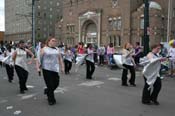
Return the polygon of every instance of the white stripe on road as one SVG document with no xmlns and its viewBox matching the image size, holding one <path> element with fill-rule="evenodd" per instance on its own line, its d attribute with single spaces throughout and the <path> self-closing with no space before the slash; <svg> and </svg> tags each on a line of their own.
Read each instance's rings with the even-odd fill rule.
<svg viewBox="0 0 175 116">
<path fill-rule="evenodd" d="M 32 94 L 30 95 L 25 95 L 20 98 L 23 100 L 24 100 L 32 98 L 35 96 L 36 96 L 36 94 Z"/>
<path fill-rule="evenodd" d="M 87 81 L 89 82 L 85 82 L 78 85 L 81 86 L 89 86 L 87 87 L 102 85 L 100 84 L 104 84 L 104 82 L 98 81 Z"/>
<path fill-rule="evenodd" d="M 8 102 L 8 100 L 2 100 L 1 99 L 0 104 Z"/>
<path fill-rule="evenodd" d="M 116 81 L 120 81 L 122 79 L 118 78 L 109 78 L 108 80 Z"/>
<path fill-rule="evenodd" d="M 28 85 L 27 84 L 27 88 L 34 88 L 36 86 Z"/>
<path fill-rule="evenodd" d="M 13 109 L 13 106 L 7 106 L 6 109 L 9 110 Z"/>
<path fill-rule="evenodd" d="M 63 87 L 64 88 L 59 87 L 53 92 L 56 93 L 60 93 L 64 94 L 67 90 L 67 88 Z"/>
<path fill-rule="evenodd" d="M 18 110 L 19 111 L 15 111 L 14 114 L 14 115 L 18 115 L 22 113 L 22 111 Z"/>
</svg>

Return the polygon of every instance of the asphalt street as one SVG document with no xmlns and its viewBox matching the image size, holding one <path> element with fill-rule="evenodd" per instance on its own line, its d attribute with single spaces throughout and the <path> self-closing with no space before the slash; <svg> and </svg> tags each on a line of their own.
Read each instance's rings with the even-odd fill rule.
<svg viewBox="0 0 175 116">
<path fill-rule="evenodd" d="M 6 73 L 5 68 L 0 68 L 0 116 L 12 116 L 16 115 L 21 116 L 171 116 L 175 115 L 175 78 L 171 78 L 165 77 L 162 82 L 162 89 L 159 96 L 160 106 L 152 105 L 143 105 L 141 102 L 141 98 L 144 82 L 141 71 L 136 73 L 136 87 L 125 87 L 121 86 L 121 76 L 122 70 L 117 69 L 111 70 L 105 66 L 101 67 L 97 67 L 93 76 L 93 80 L 86 80 L 85 77 L 86 72 L 85 66 L 81 66 L 78 70 L 79 71 L 75 73 L 74 66 L 69 75 L 60 74 L 61 80 L 60 85 L 55 92 L 55 96 L 57 101 L 57 104 L 53 106 L 48 105 L 46 96 L 42 93 L 45 85 L 42 75 L 40 78 L 33 65 L 29 66 L 30 72 L 29 78 L 27 83 L 29 90 L 24 94 L 19 94 L 18 79 L 15 72 L 14 80 L 12 84 L 8 82 Z"/>
</svg>

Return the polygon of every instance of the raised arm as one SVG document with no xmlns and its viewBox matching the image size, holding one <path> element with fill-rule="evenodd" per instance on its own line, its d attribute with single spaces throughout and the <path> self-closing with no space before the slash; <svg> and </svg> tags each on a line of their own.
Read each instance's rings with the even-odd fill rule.
<svg viewBox="0 0 175 116">
<path fill-rule="evenodd" d="M 31 64 L 34 60 L 34 55 L 29 49 L 25 49 L 25 50 L 28 54 L 32 56 L 32 58 L 30 62 L 27 64 Z"/>
</svg>

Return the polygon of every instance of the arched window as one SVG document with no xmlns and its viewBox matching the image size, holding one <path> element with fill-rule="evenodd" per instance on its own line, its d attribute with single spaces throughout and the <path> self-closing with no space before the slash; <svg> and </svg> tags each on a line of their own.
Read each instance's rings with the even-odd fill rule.
<svg viewBox="0 0 175 116">
<path fill-rule="evenodd" d="M 74 38 L 73 37 L 69 37 L 68 39 L 67 37 L 67 44 L 72 45 L 74 44 Z"/>
<path fill-rule="evenodd" d="M 121 17 L 118 17 L 117 20 L 118 24 L 117 25 L 117 30 L 121 30 L 122 24 L 122 22 Z"/>
<path fill-rule="evenodd" d="M 116 18 L 117 17 L 111 18 L 112 17 L 108 18 L 109 28 L 113 30 L 121 30 L 122 24 L 121 16 L 118 17 Z"/>
<path fill-rule="evenodd" d="M 121 37 L 119 36 L 114 35 L 110 35 L 109 38 L 109 43 L 114 43 L 112 44 L 116 47 L 120 47 L 121 45 Z"/>
<path fill-rule="evenodd" d="M 140 17 L 140 29 L 144 29 L 144 16 L 143 13 Z"/>
<path fill-rule="evenodd" d="M 160 10 L 162 10 L 161 6 L 156 2 L 152 1 L 151 1 L 149 7 L 150 8 Z"/>
</svg>

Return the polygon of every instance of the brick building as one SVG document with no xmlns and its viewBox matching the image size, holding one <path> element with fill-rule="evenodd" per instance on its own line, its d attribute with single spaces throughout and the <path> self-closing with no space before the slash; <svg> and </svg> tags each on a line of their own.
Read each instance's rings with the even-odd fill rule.
<svg viewBox="0 0 175 116">
<path fill-rule="evenodd" d="M 143 32 L 144 16 L 143 12 L 144 8 L 143 0 L 64 0 L 63 5 L 63 20 L 57 23 L 57 31 L 61 32 L 61 36 L 58 36 L 59 39 L 66 44 L 76 45 L 80 41 L 87 43 L 96 43 L 98 46 L 110 43 L 111 41 L 117 47 L 121 47 L 126 42 L 130 42 L 134 44 L 136 41 L 140 41 L 142 44 Z M 157 42 L 164 41 L 166 40 L 168 9 L 168 4 L 167 0 L 150 0 L 150 26 L 149 30 L 150 36 L 150 44 Z M 171 22 L 173 23 L 174 19 L 175 7 L 175 3 L 173 0 L 171 13 L 172 15 Z M 171 37 L 175 32 L 175 28 L 173 25 L 171 28 Z"/>
</svg>

